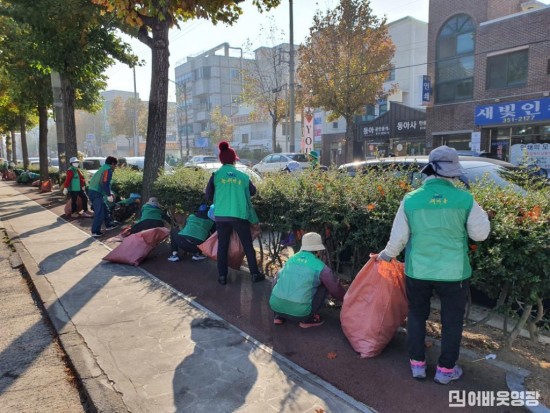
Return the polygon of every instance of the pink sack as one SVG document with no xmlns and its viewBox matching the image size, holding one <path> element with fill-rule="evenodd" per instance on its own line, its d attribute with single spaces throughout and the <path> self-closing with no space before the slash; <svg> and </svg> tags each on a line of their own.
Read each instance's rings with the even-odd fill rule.
<svg viewBox="0 0 550 413">
<path fill-rule="evenodd" d="M 102 259 L 112 262 L 131 265 L 138 266 L 157 245 L 169 236 L 170 230 L 164 227 L 145 230 L 136 234 L 133 234 L 125 238 L 119 246 L 114 249 L 106 256 Z"/>
<path fill-rule="evenodd" d="M 65 205 L 64 212 L 66 216 L 70 216 L 72 212 L 72 201 L 69 196 L 69 198 Z M 82 200 L 80 196 L 78 197 L 77 198 L 77 211 L 75 212 L 79 212 L 82 211 L 83 207 L 82 204 Z"/>
<path fill-rule="evenodd" d="M 238 270 L 240 270 L 245 254 L 244 249 L 236 232 L 234 230 L 231 235 L 228 253 L 228 267 Z M 217 260 L 218 236 L 217 231 L 206 240 L 198 246 L 202 253 L 213 260 Z M 259 224 L 251 225 L 251 234 L 254 241 L 260 234 L 261 230 Z"/>
<path fill-rule="evenodd" d="M 363 358 L 373 357 L 379 355 L 394 336 L 397 329 L 403 322 L 407 316 L 408 304 L 406 296 L 404 268 L 404 264 L 394 259 L 389 263 L 385 261 L 377 261 L 373 256 L 360 271 L 345 294 L 340 316 L 342 329 L 354 349 Z"/>
</svg>

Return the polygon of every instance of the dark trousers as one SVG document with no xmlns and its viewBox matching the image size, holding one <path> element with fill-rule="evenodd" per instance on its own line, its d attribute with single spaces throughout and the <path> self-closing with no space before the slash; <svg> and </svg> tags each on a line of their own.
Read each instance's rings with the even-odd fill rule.
<svg viewBox="0 0 550 413">
<path fill-rule="evenodd" d="M 96 191 L 90 190 L 89 195 L 92 206 L 94 213 L 92 225 L 91 229 L 92 233 L 100 233 L 102 224 L 105 219 L 107 206 L 105 204 L 102 194 Z"/>
<path fill-rule="evenodd" d="M 406 286 L 408 301 L 408 321 L 407 325 L 409 356 L 412 360 L 425 361 L 425 346 L 426 322 L 430 313 L 430 303 L 433 290 L 437 292 L 441 302 L 441 319 L 442 329 L 441 352 L 438 365 L 445 368 L 453 368 L 459 356 L 463 327 L 463 321 L 469 286 L 469 280 L 454 282 L 428 281 L 406 277 Z"/>
<path fill-rule="evenodd" d="M 173 227 L 170 234 L 171 250 L 173 252 L 177 252 L 179 247 L 180 248 L 185 251 L 196 254 L 197 253 L 201 253 L 201 250 L 196 246 L 201 243 L 198 239 L 194 240 L 178 234 L 179 229 Z"/>
<path fill-rule="evenodd" d="M 216 227 L 218 234 L 217 266 L 219 277 L 227 277 L 228 271 L 228 253 L 231 234 L 233 230 L 235 230 L 239 238 L 244 249 L 248 264 L 250 273 L 253 274 L 258 274 L 259 272 L 257 264 L 256 255 L 253 244 L 250 226 L 250 222 L 246 220 L 240 220 L 228 221 L 216 221 Z"/>
<path fill-rule="evenodd" d="M 72 213 L 78 212 L 77 201 L 78 197 L 82 198 L 81 199 L 83 212 L 87 212 L 88 210 L 88 198 L 83 190 L 79 190 L 81 191 L 69 191 L 69 192 L 71 199 L 71 209 Z"/>
<path fill-rule="evenodd" d="M 137 223 L 132 226 L 131 230 L 131 234 L 139 233 L 140 232 L 149 229 L 160 227 L 164 227 L 164 223 L 162 221 L 151 219 L 147 219 L 145 220 Z"/>
<path fill-rule="evenodd" d="M 278 316 L 282 318 L 297 321 L 305 321 L 315 314 L 319 314 L 318 313 L 328 295 L 328 291 L 326 287 L 322 284 L 320 284 L 316 292 L 313 297 L 312 302 L 312 309 L 310 314 L 306 316 L 302 317 L 298 317 L 282 313 L 275 313 L 275 316 Z"/>
</svg>

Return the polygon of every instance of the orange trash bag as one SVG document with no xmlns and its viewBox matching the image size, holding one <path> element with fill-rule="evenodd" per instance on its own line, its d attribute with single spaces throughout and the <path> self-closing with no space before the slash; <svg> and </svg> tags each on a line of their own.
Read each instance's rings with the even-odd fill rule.
<svg viewBox="0 0 550 413">
<path fill-rule="evenodd" d="M 72 200 L 70 199 L 68 199 L 65 205 L 64 212 L 66 216 L 70 216 L 72 212 Z M 80 196 L 78 196 L 77 199 L 77 212 L 79 212 L 83 210 L 82 200 Z"/>
<path fill-rule="evenodd" d="M 407 316 L 408 306 L 405 284 L 404 264 L 394 259 L 390 262 L 378 261 L 373 256 L 359 272 L 344 296 L 340 317 L 342 329 L 355 351 L 359 353 L 362 358 L 374 357 L 380 354 L 394 336 L 397 329 L 403 322 Z"/>
<path fill-rule="evenodd" d="M 234 230 L 231 235 L 228 253 L 228 266 L 233 269 L 240 270 L 245 254 L 244 249 L 236 232 Z M 218 238 L 218 233 L 216 232 L 198 246 L 202 253 L 213 260 L 217 260 Z M 261 232 L 259 224 L 251 225 L 251 230 L 252 240 L 256 239 Z"/>
<path fill-rule="evenodd" d="M 169 236 L 170 232 L 168 228 L 161 227 L 159 228 L 152 228 L 129 236 L 124 239 L 121 244 L 114 249 L 106 256 L 103 259 L 107 261 L 138 266 L 156 246 Z"/>
</svg>

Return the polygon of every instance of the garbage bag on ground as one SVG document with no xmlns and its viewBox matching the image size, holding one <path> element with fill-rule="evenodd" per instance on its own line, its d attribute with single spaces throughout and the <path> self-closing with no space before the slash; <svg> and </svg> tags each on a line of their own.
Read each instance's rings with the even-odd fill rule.
<svg viewBox="0 0 550 413">
<path fill-rule="evenodd" d="M 72 212 L 72 200 L 70 199 L 68 199 L 65 205 L 64 212 L 66 216 L 70 216 Z M 83 210 L 82 200 L 80 196 L 78 197 L 77 198 L 77 208 L 76 212 L 79 212 Z"/>
<path fill-rule="evenodd" d="M 239 270 L 242 264 L 245 254 L 244 249 L 236 232 L 234 230 L 231 235 L 228 253 L 228 267 Z M 218 235 L 217 231 L 208 238 L 208 239 L 198 246 L 202 253 L 212 259 L 217 261 Z M 256 224 L 257 225 L 251 225 L 251 234 L 254 241 L 261 233 L 260 226 Z"/>
<path fill-rule="evenodd" d="M 394 259 L 390 262 L 378 261 L 373 257 L 361 269 L 345 294 L 340 316 L 342 329 L 355 351 L 359 353 L 362 358 L 374 357 L 381 353 L 394 336 L 397 329 L 404 321 L 407 315 L 408 304 L 406 296 L 404 264 Z"/>
<path fill-rule="evenodd" d="M 123 240 L 121 244 L 114 249 L 106 256 L 103 259 L 111 262 L 139 266 L 152 250 L 165 239 L 168 237 L 170 232 L 168 228 L 152 228 L 154 229 L 145 230 L 135 234 L 130 235 Z"/>
</svg>

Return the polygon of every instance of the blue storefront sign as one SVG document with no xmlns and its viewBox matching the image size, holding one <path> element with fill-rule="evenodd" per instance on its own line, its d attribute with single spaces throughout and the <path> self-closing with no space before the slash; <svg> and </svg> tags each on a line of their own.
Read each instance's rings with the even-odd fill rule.
<svg viewBox="0 0 550 413">
<path fill-rule="evenodd" d="M 422 106 L 426 106 L 430 104 L 431 100 L 432 91 L 431 80 L 430 76 L 424 75 L 423 74 L 421 81 L 422 94 L 421 99 L 421 104 Z"/>
<path fill-rule="evenodd" d="M 550 98 L 542 98 L 529 100 L 512 102 L 506 102 L 497 104 L 476 106 L 475 111 L 475 124 L 480 126 L 487 125 L 497 125 L 532 122 L 550 120 Z"/>
</svg>

